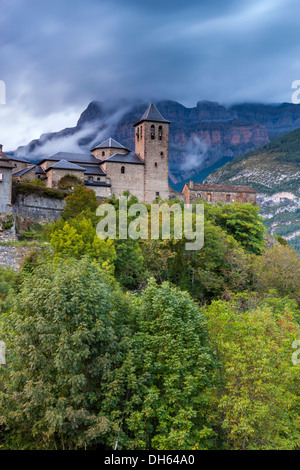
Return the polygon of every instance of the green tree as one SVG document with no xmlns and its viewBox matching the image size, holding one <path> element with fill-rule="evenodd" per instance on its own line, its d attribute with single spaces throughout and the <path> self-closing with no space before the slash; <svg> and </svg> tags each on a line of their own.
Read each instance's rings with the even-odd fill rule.
<svg viewBox="0 0 300 470">
<path fill-rule="evenodd" d="M 214 432 L 207 423 L 209 404 L 210 371 L 212 367 L 212 357 L 206 339 L 205 323 L 203 317 L 189 295 L 165 282 L 158 288 L 153 279 L 139 297 L 135 296 L 134 332 L 131 351 L 126 363 L 128 389 L 123 412 L 122 439 L 131 438 L 127 446 L 143 449 L 188 449 L 197 448 L 202 449 L 211 447 L 214 439 Z"/>
<path fill-rule="evenodd" d="M 248 298 L 244 295 L 242 300 L 239 296 L 231 302 L 215 301 L 205 311 L 211 344 L 218 361 L 218 368 L 216 369 L 215 390 L 219 405 L 219 412 L 216 418 L 222 431 L 225 447 L 233 449 L 296 449 L 300 446 L 299 401 L 300 381 L 299 366 L 292 364 L 292 342 L 300 337 L 300 328 L 293 317 L 295 308 L 289 300 L 273 299 L 269 298 L 251 307 L 253 295 Z"/>
<path fill-rule="evenodd" d="M 270 289 L 275 289 L 279 294 L 293 298 L 300 304 L 300 259 L 296 252 L 288 246 L 279 244 L 265 251 L 262 255 L 256 259 L 255 263 L 257 290 L 264 293 Z"/>
<path fill-rule="evenodd" d="M 83 186 L 77 186 L 71 195 L 67 196 L 65 200 L 66 204 L 63 210 L 62 214 L 62 218 L 65 220 L 71 219 L 79 215 L 80 213 L 88 211 L 88 212 L 95 213 L 98 206 L 98 202 L 94 191 L 86 188 Z"/>
<path fill-rule="evenodd" d="M 61 226 L 61 228 L 53 229 L 51 233 L 50 243 L 52 244 L 55 257 L 60 257 L 71 256 L 78 259 L 84 256 L 88 256 L 92 259 L 97 260 L 103 267 L 108 267 L 112 273 L 115 266 L 113 264 L 116 257 L 116 252 L 113 240 L 102 240 L 98 238 L 94 227 L 93 226 L 91 219 L 86 219 L 82 214 L 76 218 L 65 222 Z"/>
<path fill-rule="evenodd" d="M 208 218 L 215 224 L 223 228 L 228 234 L 233 236 L 241 245 L 243 248 L 251 253 L 258 254 L 262 252 L 264 245 L 264 235 L 266 230 L 263 224 L 263 220 L 259 213 L 260 208 L 249 203 L 234 203 L 232 204 L 220 204 L 213 206 L 206 204 L 205 210 Z"/>
<path fill-rule="evenodd" d="M 72 259 L 45 264 L 38 267 L 33 275 L 29 275 L 23 282 L 20 293 L 15 296 L 13 307 L 9 315 L 2 316 L 0 326 L 0 336 L 7 342 L 8 366 L 0 371 L 2 375 L 0 382 L 5 381 L 5 387 L 0 394 L 0 422 L 5 428 L 7 438 L 5 444 L 9 449 L 20 448 L 45 449 L 51 448 L 71 449 L 105 445 L 108 436 L 116 426 L 102 411 L 102 405 L 106 397 L 106 389 L 113 376 L 113 370 L 119 367 L 123 357 L 128 348 L 128 330 L 125 323 L 130 311 L 129 304 L 114 281 L 94 263 L 87 259 L 77 260 Z"/>
</svg>

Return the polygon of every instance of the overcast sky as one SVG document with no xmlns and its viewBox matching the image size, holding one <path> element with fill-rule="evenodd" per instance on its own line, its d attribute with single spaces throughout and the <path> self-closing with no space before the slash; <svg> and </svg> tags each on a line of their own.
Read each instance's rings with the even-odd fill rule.
<svg viewBox="0 0 300 470">
<path fill-rule="evenodd" d="M 291 101 L 291 82 L 300 78 L 300 0 L 79 0 L 0 0 L 0 79 L 7 83 L 6 105 L 0 105 L 1 141 L 7 149 L 13 149 L 45 133 L 73 126 L 90 101 L 123 98 L 140 98 L 144 101 L 167 99 L 177 100 L 186 106 L 195 106 L 198 101 L 204 99 L 227 104 L 246 101 L 269 102 Z"/>
</svg>

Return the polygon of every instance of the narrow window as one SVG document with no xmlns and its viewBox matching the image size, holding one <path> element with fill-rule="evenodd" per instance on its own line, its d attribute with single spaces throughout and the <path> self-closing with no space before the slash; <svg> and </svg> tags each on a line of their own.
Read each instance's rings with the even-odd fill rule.
<svg viewBox="0 0 300 470">
<path fill-rule="evenodd" d="M 230 203 L 231 202 L 231 198 L 230 194 L 227 194 L 226 197 L 226 203 Z"/>
<path fill-rule="evenodd" d="M 89 176 L 89 181 L 93 181 L 93 176 Z"/>
<path fill-rule="evenodd" d="M 102 156 L 105 156 L 105 151 L 102 151 Z"/>
<path fill-rule="evenodd" d="M 164 156 L 164 152 L 161 151 L 160 154 L 162 158 Z"/>
<path fill-rule="evenodd" d="M 125 168 L 123 165 L 121 168 L 121 173 L 124 174 L 125 172 Z"/>
<path fill-rule="evenodd" d="M 154 140 L 155 138 L 155 126 L 153 125 L 151 125 L 151 139 Z"/>
<path fill-rule="evenodd" d="M 157 169 L 157 162 L 154 163 L 156 164 L 154 164 Z"/>
<path fill-rule="evenodd" d="M 142 125 L 140 128 L 140 136 L 142 140 L 143 131 L 142 130 Z"/>
<path fill-rule="evenodd" d="M 212 197 L 210 193 L 208 193 L 207 196 L 207 202 L 211 202 L 212 201 Z"/>
<path fill-rule="evenodd" d="M 163 133 L 162 126 L 159 126 L 158 134 L 159 138 L 159 140 L 162 140 L 162 135 Z"/>
<path fill-rule="evenodd" d="M 136 137 L 137 137 L 137 141 L 139 141 L 139 128 L 137 128 Z"/>
<path fill-rule="evenodd" d="M 161 193 L 157 192 L 156 193 L 156 197 L 159 197 L 159 194 Z"/>
</svg>

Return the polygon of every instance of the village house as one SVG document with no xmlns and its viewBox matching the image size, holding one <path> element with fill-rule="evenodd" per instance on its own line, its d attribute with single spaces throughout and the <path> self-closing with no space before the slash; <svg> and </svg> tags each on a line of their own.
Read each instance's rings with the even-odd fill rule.
<svg viewBox="0 0 300 470">
<path fill-rule="evenodd" d="M 191 204 L 196 202 L 200 199 L 204 199 L 209 203 L 215 204 L 220 203 L 228 204 L 236 202 L 243 203 L 251 203 L 256 204 L 256 191 L 251 186 L 237 185 L 209 184 L 198 184 L 191 181 L 184 185 L 182 192 L 184 194 L 186 203 Z"/>
</svg>

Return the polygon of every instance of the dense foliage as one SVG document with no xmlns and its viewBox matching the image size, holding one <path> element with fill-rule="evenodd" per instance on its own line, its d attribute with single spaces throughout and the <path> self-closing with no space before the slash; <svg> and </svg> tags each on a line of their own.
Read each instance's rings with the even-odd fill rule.
<svg viewBox="0 0 300 470">
<path fill-rule="evenodd" d="M 6 270 L 0 270 L 0 339 L 6 343 L 7 365 L 0 367 L 0 446 L 5 449 L 185 449 L 300 449 L 300 365 L 292 362 L 293 342 L 300 339 L 300 258 L 283 239 L 274 240 L 271 245 L 265 243 L 265 231 L 257 209 L 250 204 L 205 205 L 204 247 L 197 251 L 186 251 L 186 239 L 128 240 L 100 240 L 96 234 L 98 202 L 93 192 L 79 186 L 68 198 L 61 219 L 44 230 L 43 237 L 49 242 L 42 249 L 31 252 L 19 274 Z M 128 195 L 128 207 L 138 201 Z M 118 210 L 118 201 L 113 197 L 110 201 Z"/>
</svg>

